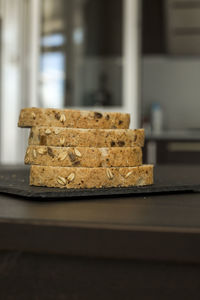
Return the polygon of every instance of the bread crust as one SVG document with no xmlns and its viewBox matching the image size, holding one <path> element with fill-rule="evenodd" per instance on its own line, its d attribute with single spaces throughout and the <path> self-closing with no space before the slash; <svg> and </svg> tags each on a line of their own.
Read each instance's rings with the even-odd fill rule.
<svg viewBox="0 0 200 300">
<path fill-rule="evenodd" d="M 73 167 L 119 167 L 138 166 L 142 164 L 142 151 L 140 147 L 119 147 L 105 148 L 83 147 L 63 147 L 41 146 L 28 146 L 25 157 L 25 164 L 40 165 L 50 166 Z"/>
<path fill-rule="evenodd" d="M 99 148 L 106 147 L 133 147 L 137 146 L 142 147 L 144 146 L 144 129 L 114 129 L 116 130 L 108 129 L 79 129 L 75 128 L 43 127 L 33 127 L 30 134 L 29 139 L 29 145 L 36 145 L 53 146 L 62 147 L 60 146 L 69 147 L 95 147 Z"/>
<path fill-rule="evenodd" d="M 20 113 L 18 124 L 19 127 L 47 126 L 63 127 L 72 128 L 103 128 L 112 129 L 121 128 L 125 129 L 129 128 L 130 120 L 130 114 L 125 113 L 113 112 L 103 112 L 85 111 L 66 109 L 41 108 L 23 108 Z"/>
<path fill-rule="evenodd" d="M 117 187 L 140 186 L 149 185 L 153 184 L 153 165 L 144 165 L 136 167 L 122 167 L 118 168 L 114 167 L 110 168 L 89 168 L 63 167 L 41 166 L 32 165 L 30 171 L 30 185 L 64 188 L 67 189 L 74 188 L 78 189 L 83 188 L 94 188 L 113 187 Z"/>
</svg>

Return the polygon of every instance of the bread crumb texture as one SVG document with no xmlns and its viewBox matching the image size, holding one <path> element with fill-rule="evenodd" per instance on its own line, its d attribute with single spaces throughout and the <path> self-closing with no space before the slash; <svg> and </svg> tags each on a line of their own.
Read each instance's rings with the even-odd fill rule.
<svg viewBox="0 0 200 300">
<path fill-rule="evenodd" d="M 105 147 L 133 147 L 137 146 L 142 147 L 144 146 L 144 129 L 114 129 L 116 130 L 108 129 L 83 129 L 71 128 L 45 127 L 32 127 L 29 138 L 29 145 L 33 145 L 65 147 L 98 147 L 96 148 Z"/>
<path fill-rule="evenodd" d="M 121 167 L 103 168 L 105 167 L 97 168 L 91 168 L 63 167 L 40 166 L 32 165 L 30 171 L 30 185 L 53 187 L 64 188 L 68 189 L 73 188 L 94 188 L 113 187 L 117 187 L 140 186 L 149 185 L 153 184 L 153 165 L 144 165 L 136 167 Z"/>
<path fill-rule="evenodd" d="M 101 128 L 114 129 L 121 128 L 125 129 L 129 128 L 130 120 L 130 114 L 125 113 L 113 112 L 106 112 L 84 111 L 67 109 L 63 109 L 43 108 L 23 108 L 20 113 L 18 124 L 19 127 L 47 126 L 61 127 L 74 128 Z"/>
<path fill-rule="evenodd" d="M 75 167 L 119 167 L 138 166 L 142 164 L 142 151 L 140 147 L 119 147 L 105 148 L 83 147 L 64 147 L 42 146 L 33 146 L 28 146 L 26 153 L 25 160 L 25 164 L 41 165 L 48 166 Z"/>
</svg>

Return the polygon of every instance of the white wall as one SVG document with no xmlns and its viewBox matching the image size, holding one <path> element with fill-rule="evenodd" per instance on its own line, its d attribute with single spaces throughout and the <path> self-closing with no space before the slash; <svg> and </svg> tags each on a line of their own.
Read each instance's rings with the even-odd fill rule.
<svg viewBox="0 0 200 300">
<path fill-rule="evenodd" d="M 39 25 L 37 15 L 39 18 L 38 11 L 40 0 L 0 0 L 1 26 L 1 51 L 0 55 L 1 61 L 0 75 L 1 81 L 0 124 L 0 163 L 7 164 L 23 164 L 25 151 L 27 144 L 28 130 L 19 129 L 17 126 L 18 119 L 21 108 L 29 106 L 37 106 L 37 88 L 38 64 L 37 65 L 38 49 L 37 41 Z"/>
<path fill-rule="evenodd" d="M 164 109 L 165 127 L 169 129 L 183 129 L 192 127 L 196 127 L 200 128 L 200 58 L 158 57 L 144 57 L 142 61 L 142 93 L 143 105 L 145 106 L 145 110 L 150 106 L 151 102 L 156 101 L 160 103 Z"/>
<path fill-rule="evenodd" d="M 1 131 L 1 161 L 7 163 L 12 163 L 16 162 L 22 149 L 21 136 L 17 128 L 17 123 L 21 98 L 20 88 L 21 86 L 21 74 L 20 70 L 21 52 L 20 54 L 22 38 L 20 29 L 22 29 L 20 25 L 22 1 L 18 0 L 19 1 L 6 0 L 8 1 L 1 1 L 2 32 L 1 57 L 1 119 L 0 117 L 1 125 L 0 127 Z"/>
</svg>

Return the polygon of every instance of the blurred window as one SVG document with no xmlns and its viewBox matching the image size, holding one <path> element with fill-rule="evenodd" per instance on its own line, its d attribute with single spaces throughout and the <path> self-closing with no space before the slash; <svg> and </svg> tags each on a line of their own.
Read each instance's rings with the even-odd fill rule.
<svg viewBox="0 0 200 300">
<path fill-rule="evenodd" d="M 64 70 L 65 62 L 65 57 L 63 53 L 64 52 L 60 52 L 56 51 L 54 52 L 44 52 L 41 56 L 40 62 L 41 76 L 41 89 L 40 89 L 42 101 L 43 101 L 43 106 L 56 107 L 63 107 L 64 103 L 64 96 L 65 68 Z"/>
<path fill-rule="evenodd" d="M 91 107 L 95 106 L 102 107 L 119 107 L 123 106 L 122 99 L 122 77 L 123 67 L 122 46 L 123 0 L 42 0 L 41 44 L 41 66 L 40 70 L 41 74 L 40 97 L 40 106 L 46 106 L 61 107 L 59 106 Z"/>
<path fill-rule="evenodd" d="M 41 46 L 44 47 L 56 47 L 63 46 L 63 45 L 65 42 L 65 38 L 63 34 L 59 33 L 55 34 L 50 34 L 42 37 L 41 40 Z"/>
</svg>

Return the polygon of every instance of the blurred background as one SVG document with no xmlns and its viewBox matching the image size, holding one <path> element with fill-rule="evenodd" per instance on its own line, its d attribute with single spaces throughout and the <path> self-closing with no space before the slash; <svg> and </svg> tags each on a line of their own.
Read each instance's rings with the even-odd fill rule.
<svg viewBox="0 0 200 300">
<path fill-rule="evenodd" d="M 174 163 L 179 164 L 193 164 L 200 163 L 200 99 L 200 0 L 40 0 L 0 0 L 0 89 L 0 164 L 19 164 L 23 162 L 27 140 L 27 130 L 16 128 L 20 109 L 24 107 L 49 107 L 87 109 L 127 112 L 131 113 L 132 119 L 131 128 L 144 127 L 146 132 L 146 142 L 144 150 L 144 162 L 162 164 Z"/>
</svg>

